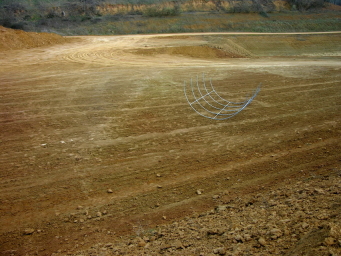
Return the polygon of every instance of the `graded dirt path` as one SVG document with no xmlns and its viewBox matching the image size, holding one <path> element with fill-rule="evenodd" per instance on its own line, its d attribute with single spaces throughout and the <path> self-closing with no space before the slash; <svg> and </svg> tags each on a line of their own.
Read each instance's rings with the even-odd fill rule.
<svg viewBox="0 0 341 256">
<path fill-rule="evenodd" d="M 0 164 L 1 168 L 0 195 L 0 255 L 43 255 L 75 253 L 97 243 L 111 243 L 121 236 L 135 234 L 139 226 L 148 229 L 206 211 L 217 205 L 217 197 L 226 202 L 232 198 L 267 192 L 305 177 L 321 174 L 328 176 L 340 171 L 341 61 L 341 38 L 339 33 L 321 34 L 280 34 L 276 35 L 256 34 L 218 34 L 155 35 L 78 37 L 71 43 L 46 47 L 0 52 Z M 242 99 L 262 83 L 261 91 L 249 106 L 233 118 L 223 121 L 215 121 L 199 116 L 189 107 L 183 92 L 184 82 L 203 74 L 210 79 L 222 97 L 232 100 Z"/>
</svg>

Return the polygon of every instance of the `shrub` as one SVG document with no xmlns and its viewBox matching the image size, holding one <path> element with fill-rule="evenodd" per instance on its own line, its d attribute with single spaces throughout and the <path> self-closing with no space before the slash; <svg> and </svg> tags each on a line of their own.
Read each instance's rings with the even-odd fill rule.
<svg viewBox="0 0 341 256">
<path fill-rule="evenodd" d="M 301 11 L 302 11 L 314 8 L 319 8 L 324 7 L 324 6 L 327 1 L 328 0 L 288 0 L 288 3 L 294 8 L 292 9 L 297 9 Z"/>
<path fill-rule="evenodd" d="M 19 23 L 15 23 L 10 26 L 10 28 L 14 29 L 23 30 L 24 30 L 24 25 L 26 25 L 22 22 L 17 22 Z"/>
<path fill-rule="evenodd" d="M 147 8 L 143 14 L 144 16 L 151 17 L 163 17 L 172 16 L 176 16 L 180 15 L 180 9 L 178 6 L 170 7 L 163 7 L 163 8 L 156 6 L 151 7 Z"/>
</svg>

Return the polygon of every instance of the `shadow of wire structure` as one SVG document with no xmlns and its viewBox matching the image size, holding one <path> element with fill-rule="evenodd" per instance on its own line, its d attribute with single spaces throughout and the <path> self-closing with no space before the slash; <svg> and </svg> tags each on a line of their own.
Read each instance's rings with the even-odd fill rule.
<svg viewBox="0 0 341 256">
<path fill-rule="evenodd" d="M 249 105 L 259 92 L 261 87 L 261 82 L 256 89 L 251 97 L 247 97 L 244 101 L 240 102 L 235 102 L 229 101 L 221 97 L 214 88 L 210 78 L 209 86 L 206 85 L 205 77 L 203 73 L 202 85 L 199 84 L 199 79 L 198 75 L 195 83 L 192 78 L 189 86 L 188 87 L 184 81 L 184 93 L 186 97 L 187 101 L 194 111 L 200 115 L 207 118 L 217 120 L 223 120 L 228 119 L 236 115 Z"/>
</svg>

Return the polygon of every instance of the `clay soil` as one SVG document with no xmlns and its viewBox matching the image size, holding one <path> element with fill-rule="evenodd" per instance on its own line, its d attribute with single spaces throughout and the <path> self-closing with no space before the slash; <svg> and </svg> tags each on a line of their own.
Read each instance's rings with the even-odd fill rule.
<svg viewBox="0 0 341 256">
<path fill-rule="evenodd" d="M 7 50 L 0 52 L 0 157 L 1 174 L 0 191 L 0 255 L 7 255 L 230 255 L 340 255 L 341 241 L 340 233 L 341 191 L 340 183 L 341 49 L 340 33 L 318 34 L 219 34 L 150 35 L 76 37 L 72 42 L 28 49 Z M 203 74 L 210 79 L 221 96 L 230 100 L 242 99 L 262 83 L 261 91 L 249 106 L 233 118 L 221 121 L 211 120 L 198 115 L 188 104 L 183 92 L 184 82 Z"/>
</svg>

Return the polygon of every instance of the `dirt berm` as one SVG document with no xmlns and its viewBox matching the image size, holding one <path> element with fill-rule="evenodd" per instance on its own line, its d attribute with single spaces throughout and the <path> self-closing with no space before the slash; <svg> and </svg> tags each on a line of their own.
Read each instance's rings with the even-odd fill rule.
<svg viewBox="0 0 341 256">
<path fill-rule="evenodd" d="M 56 44 L 65 43 L 71 40 L 61 36 L 53 33 L 45 33 L 27 32 L 20 30 L 15 30 L 7 28 L 0 26 L 0 51 L 20 49 L 25 49 Z"/>
</svg>

